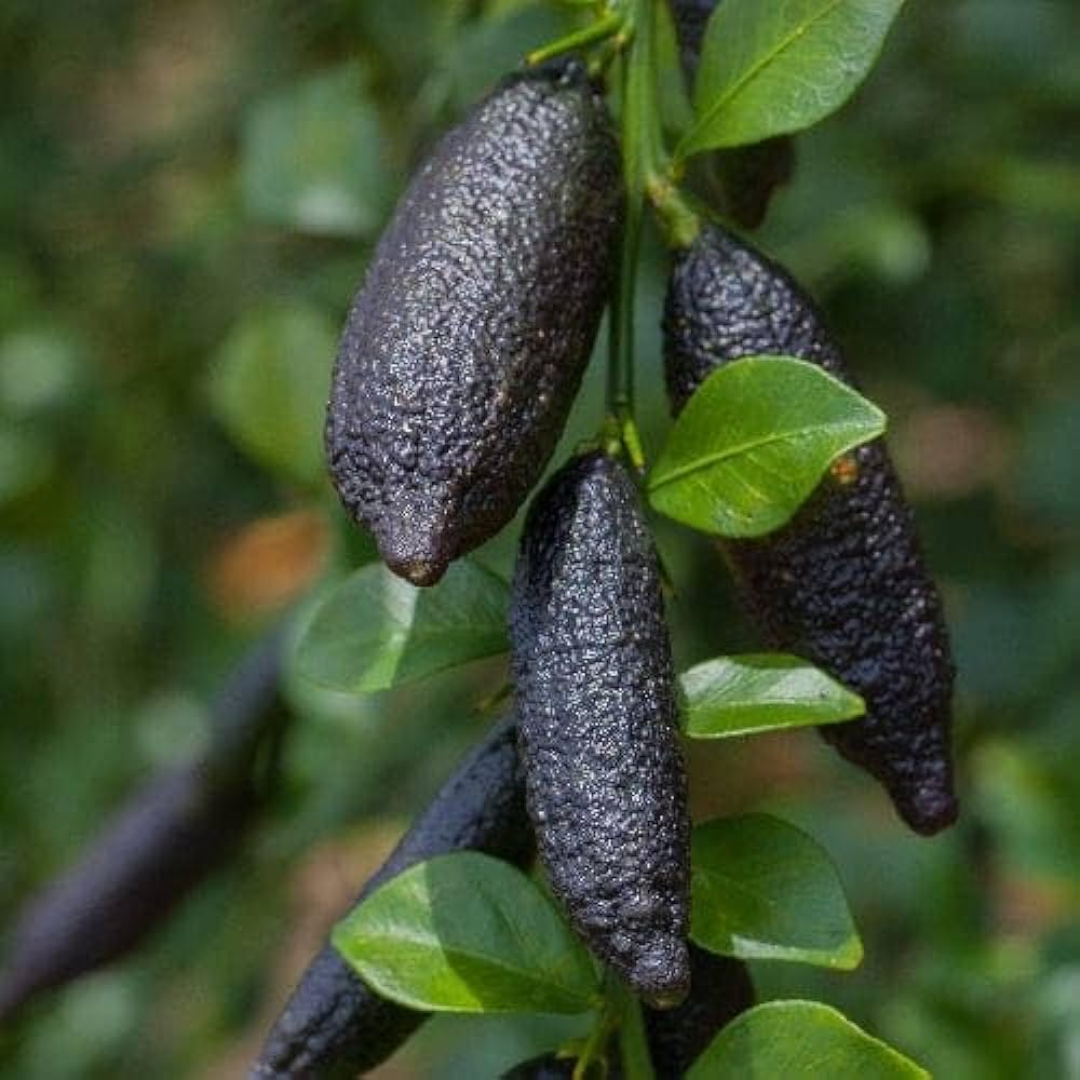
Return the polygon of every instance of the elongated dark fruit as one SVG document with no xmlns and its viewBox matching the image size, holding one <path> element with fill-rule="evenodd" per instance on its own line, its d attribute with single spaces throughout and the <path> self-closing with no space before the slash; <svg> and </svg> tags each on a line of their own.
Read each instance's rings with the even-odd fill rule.
<svg viewBox="0 0 1080 1080">
<path fill-rule="evenodd" d="M 574 926 L 593 950 L 649 1002 L 669 1007 L 684 998 L 690 984 L 687 942 L 689 868 L 686 784 L 678 740 L 675 684 L 656 556 L 634 485 L 621 465 L 597 452 L 573 460 L 556 474 L 530 507 L 515 574 L 510 623 L 522 755 L 529 812 L 537 832 L 539 852 L 553 888 Z"/>
<path fill-rule="evenodd" d="M 406 1008 L 379 996 L 361 980 L 329 943 L 311 963 L 271 1031 L 251 1076 L 261 1078 L 303 1078 L 352 1077 L 379 1064 L 392 1054 L 426 1018 L 427 1014 Z M 525 809 L 523 784 L 516 749 L 516 726 L 512 717 L 498 725 L 458 768 L 377 873 L 364 886 L 357 903 L 389 879 L 422 860 L 464 848 L 480 851 L 524 867 L 533 860 L 534 838 Z"/>
<path fill-rule="evenodd" d="M 436 582 L 452 560 L 488 539 L 512 518 L 551 456 L 580 383 L 610 286 L 622 213 L 621 159 L 601 94 L 590 84 L 583 66 L 572 60 L 511 76 L 440 142 L 407 189 L 380 243 L 350 314 L 335 368 L 325 437 L 333 482 L 350 513 L 371 529 L 384 559 L 394 571 L 420 586 Z"/>
<path fill-rule="evenodd" d="M 690 163 L 689 179 L 702 195 L 715 201 L 719 210 L 737 224 L 748 229 L 757 228 L 764 221 L 771 199 L 777 188 L 791 180 L 795 165 L 795 140 L 788 136 L 779 136 L 755 144 L 698 155 Z M 687 84 L 692 88 L 696 77 L 708 22 L 721 0 L 669 0 L 679 48 L 681 65 Z"/>
<path fill-rule="evenodd" d="M 761 540 L 726 542 L 724 548 L 752 613 L 774 646 L 796 652 L 831 672 L 865 697 L 868 713 L 858 721 L 819 729 L 845 757 L 866 769 L 886 787 L 900 815 L 917 833 L 932 834 L 954 822 L 958 811 L 953 785 L 950 739 L 953 668 L 939 594 L 924 565 L 912 518 L 883 441 L 877 440 L 849 454 L 787 526 Z M 811 300 L 785 271 L 730 233 L 710 227 L 676 261 L 669 288 L 665 317 L 666 378 L 674 409 L 678 411 L 701 382 L 721 364 L 749 355 L 786 354 L 815 363 L 845 381 L 852 382 L 840 351 L 831 340 Z"/>
<path fill-rule="evenodd" d="M 88 848 L 79 861 L 30 902 L 16 924 L 0 978 L 0 1018 L 40 993 L 125 956 L 166 919 L 181 900 L 232 853 L 262 796 L 255 768 L 255 755 L 277 729 L 286 709 L 278 691 L 282 638 L 278 632 L 251 652 L 219 693 L 211 709 L 217 741 L 204 758 L 152 779 L 120 812 Z"/>
<path fill-rule="evenodd" d="M 740 961 L 714 955 L 691 944 L 690 950 L 692 978 L 690 995 L 683 1004 L 674 1009 L 661 1011 L 645 1008 L 644 1015 L 650 1059 L 657 1080 L 680 1080 L 727 1023 L 755 1004 L 755 993 L 746 965 Z M 550 1053 L 518 1065 L 503 1076 L 503 1080 L 554 1080 L 571 1077 L 576 1061 Z M 617 1041 L 613 1040 L 608 1052 L 609 1077 L 623 1076 Z"/>
</svg>

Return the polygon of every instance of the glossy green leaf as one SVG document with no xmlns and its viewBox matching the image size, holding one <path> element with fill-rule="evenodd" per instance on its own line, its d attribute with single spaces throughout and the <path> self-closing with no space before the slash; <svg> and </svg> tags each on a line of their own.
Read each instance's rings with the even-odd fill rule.
<svg viewBox="0 0 1080 1080">
<path fill-rule="evenodd" d="M 862 699 L 824 672 L 800 658 L 778 654 L 762 654 L 722 657 L 699 664 L 680 676 L 686 703 L 685 733 L 692 738 L 722 738 L 778 729 L 821 725 L 851 720 L 866 711 Z"/>
<path fill-rule="evenodd" d="M 345 692 L 362 693 L 384 690 L 473 660 L 501 653 L 507 649 L 506 627 L 507 585 L 501 578 L 472 560 L 455 561 L 437 587 L 416 588 L 391 573 L 380 563 L 368 565 L 350 575 L 320 606 L 298 644 L 296 667 L 298 675 L 325 687 Z"/>
<path fill-rule="evenodd" d="M 383 995 L 406 1006 L 426 1010 L 464 1012 L 535 1012 L 577 1014 L 595 1007 L 600 997 L 597 976 L 590 957 L 543 892 L 521 872 L 498 860 L 473 852 L 461 852 L 420 863 L 391 880 L 366 899 L 336 927 L 331 941 L 361 977 Z"/>
<path fill-rule="evenodd" d="M 694 93 L 697 121 L 677 149 L 680 157 L 712 148 L 739 146 L 807 128 L 840 107 L 861 83 L 877 59 L 890 27 L 904 0 L 725 0 L 717 9 L 707 30 Z"/>
<path fill-rule="evenodd" d="M 322 486 L 326 473 L 322 437 L 330 376 L 338 338 L 336 326 L 320 311 L 304 306 L 293 305 L 250 312 L 233 329 L 219 351 L 210 374 L 209 393 L 213 411 L 239 445 L 255 460 L 288 478 L 310 486 Z"/>
<path fill-rule="evenodd" d="M 375 235 L 384 218 L 392 198 L 393 179 L 387 168 L 377 111 L 365 97 L 360 73 L 354 64 L 312 79 L 252 108 L 243 132 L 241 188 L 246 212 L 262 221 L 308 233 L 350 237 Z"/>
<path fill-rule="evenodd" d="M 695 828 L 692 840 L 692 940 L 709 951 L 743 959 L 783 960 L 845 970 L 859 965 L 863 952 L 837 872 L 825 850 L 798 828 L 767 815 L 753 814 L 708 822 Z"/>
<path fill-rule="evenodd" d="M 832 1007 L 809 1001 L 774 1001 L 749 1010 L 727 1025 L 697 1060 L 687 1075 L 687 1080 L 773 1080 L 800 1077 L 826 1080 L 929 1080 L 930 1074 L 883 1042 L 867 1034 Z"/>
<path fill-rule="evenodd" d="M 884 413 L 862 396 L 815 365 L 794 358 L 765 356 L 738 360 L 715 370 L 693 395 L 679 417 L 648 481 L 652 506 L 669 517 L 703 531 L 729 537 L 753 537 L 768 533 L 785 524 L 813 491 L 837 456 L 883 433 L 886 423 Z"/>
</svg>

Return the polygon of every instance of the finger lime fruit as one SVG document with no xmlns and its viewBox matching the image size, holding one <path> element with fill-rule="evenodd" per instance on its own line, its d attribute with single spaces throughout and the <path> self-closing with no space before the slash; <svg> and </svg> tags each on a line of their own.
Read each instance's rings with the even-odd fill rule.
<svg viewBox="0 0 1080 1080">
<path fill-rule="evenodd" d="M 261 747 L 276 733 L 288 710 L 278 690 L 283 635 L 276 632 L 247 656 L 210 705 L 212 724 L 217 740 L 202 758 L 151 779 L 90 844 L 78 861 L 29 903 L 15 925 L 0 979 L 0 1017 L 7 1016 L 42 991 L 52 989 L 121 958 L 138 947 L 198 884 L 229 859 L 263 799 L 254 762 Z"/>
<path fill-rule="evenodd" d="M 514 516 L 554 451 L 587 363 L 612 278 L 624 200 L 619 151 L 601 94 L 578 61 L 563 61 L 509 77 L 459 125 L 444 136 L 406 190 L 382 238 L 348 318 L 333 376 L 325 439 L 332 477 L 346 509 L 372 531 L 388 567 L 418 586 L 436 583 L 452 560 L 493 536 Z"/>
<path fill-rule="evenodd" d="M 689 869 L 686 782 L 678 741 L 676 689 L 656 556 L 634 484 L 622 466 L 600 452 L 574 458 L 553 477 L 530 507 L 513 582 L 510 623 L 522 755 L 529 813 L 536 828 L 539 852 L 553 888 L 572 924 L 598 957 L 610 965 L 648 1002 L 671 1008 L 690 988 L 687 943 Z"/>
<path fill-rule="evenodd" d="M 863 696 L 867 710 L 863 719 L 819 730 L 845 757 L 867 770 L 885 786 L 902 818 L 918 833 L 932 835 L 957 818 L 950 744 L 953 663 L 939 595 L 923 561 L 911 512 L 882 440 L 875 440 L 846 455 L 789 524 L 762 539 L 725 542 L 724 549 L 750 611 L 774 647 L 797 653 L 824 668 Z M 669 285 L 664 322 L 667 385 L 676 413 L 713 369 L 741 357 L 778 353 L 810 361 L 850 384 L 848 369 L 812 301 L 783 269 L 728 232 L 710 226 L 677 258 Z"/>
<path fill-rule="evenodd" d="M 392 1054 L 428 1016 L 386 1000 L 369 987 L 328 943 L 310 964 L 269 1035 L 251 1077 L 266 1078 L 351 1077 L 375 1067 Z M 534 855 L 533 833 L 525 810 L 523 786 L 516 747 L 516 725 L 512 718 L 501 722 L 458 768 L 376 874 L 364 885 L 356 904 L 394 876 L 428 858 L 458 850 L 476 850 L 526 867 Z"/>
</svg>

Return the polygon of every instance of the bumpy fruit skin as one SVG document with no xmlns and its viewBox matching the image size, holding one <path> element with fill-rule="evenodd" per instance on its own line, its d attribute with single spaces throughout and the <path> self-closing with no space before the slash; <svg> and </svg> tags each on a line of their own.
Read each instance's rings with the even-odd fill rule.
<svg viewBox="0 0 1080 1080">
<path fill-rule="evenodd" d="M 610 285 L 622 212 L 620 155 L 604 103 L 579 63 L 570 61 L 511 76 L 441 141 L 409 186 L 383 236 L 347 322 L 335 367 L 326 433 L 330 473 L 349 513 L 370 528 L 390 569 L 420 586 L 437 582 L 451 561 L 491 537 L 513 517 L 551 456 L 584 372 Z"/>
<path fill-rule="evenodd" d="M 576 458 L 556 474 L 531 506 L 518 558 L 511 603 L 511 632 L 522 758 L 529 811 L 537 832 L 539 851 L 553 888 L 575 927 L 593 950 L 647 1000 L 670 1008 L 685 996 L 689 986 L 687 943 L 689 866 L 686 782 L 677 736 L 676 690 L 656 557 L 634 485 L 622 466 L 601 453 Z"/>
<path fill-rule="evenodd" d="M 954 822 L 958 809 L 953 787 L 950 737 L 953 666 L 939 595 L 924 565 L 911 514 L 882 440 L 875 440 L 845 457 L 788 525 L 763 539 L 723 544 L 749 608 L 773 646 L 800 654 L 832 673 L 865 697 L 867 712 L 863 719 L 819 730 L 847 758 L 863 767 L 886 787 L 901 817 L 918 833 L 930 835 Z M 676 413 L 710 372 L 727 362 L 750 355 L 784 354 L 816 363 L 841 380 L 852 382 L 840 352 L 830 339 L 812 302 L 784 270 L 727 232 L 710 227 L 677 259 L 669 286 L 665 316 L 665 359 L 669 392 Z"/>
<path fill-rule="evenodd" d="M 118 814 L 88 848 L 79 861 L 30 902 L 16 924 L 0 978 L 0 1017 L 6 1016 L 37 994 L 124 957 L 162 924 L 184 897 L 231 855 L 262 799 L 253 767 L 254 754 L 283 718 L 287 709 L 278 692 L 283 635 L 277 633 L 249 654 L 211 705 L 213 727 L 220 737 L 204 758 L 152 779 Z"/>
<path fill-rule="evenodd" d="M 790 136 L 778 136 L 756 144 L 699 155 L 692 159 L 689 177 L 693 185 L 701 189 L 701 194 L 714 200 L 722 213 L 744 228 L 752 229 L 762 225 L 775 189 L 791 180 L 795 166 L 795 142 Z M 687 84 L 692 87 L 696 76 L 708 21 L 721 0 L 669 0 L 680 53 L 680 61 Z"/>
<path fill-rule="evenodd" d="M 311 963 L 269 1035 L 250 1077 L 298 1080 L 305 1078 L 350 1077 L 375 1067 L 391 1055 L 428 1016 L 382 998 L 362 981 L 329 943 Z M 525 809 L 523 784 L 516 748 L 516 724 L 512 718 L 502 722 L 460 766 L 359 895 L 356 904 L 388 880 L 417 863 L 434 856 L 467 849 L 480 851 L 523 867 L 533 861 L 534 839 Z"/>
<path fill-rule="evenodd" d="M 647 1040 L 651 1062 L 657 1080 L 680 1080 L 726 1024 L 755 1004 L 755 991 L 745 964 L 733 959 L 717 956 L 690 945 L 692 978 L 690 994 L 684 1003 L 675 1009 L 660 1011 L 648 1008 L 644 1010 Z M 504 1074 L 502 1080 L 559 1080 L 571 1077 L 576 1061 L 550 1053 L 522 1063 Z M 613 1080 L 624 1075 L 617 1039 L 608 1048 L 608 1077 Z"/>
</svg>

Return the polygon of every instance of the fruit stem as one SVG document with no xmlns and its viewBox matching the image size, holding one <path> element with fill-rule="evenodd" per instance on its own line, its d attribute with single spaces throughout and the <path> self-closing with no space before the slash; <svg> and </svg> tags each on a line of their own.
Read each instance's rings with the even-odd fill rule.
<svg viewBox="0 0 1080 1080">
<path fill-rule="evenodd" d="M 535 66 L 566 53 L 585 48 L 608 39 L 623 30 L 624 18 L 619 12 L 613 10 L 602 15 L 590 23 L 529 53 L 526 58 L 526 63 L 531 66 Z"/>
<path fill-rule="evenodd" d="M 622 1011 L 619 993 L 615 988 L 618 981 L 609 971 L 605 971 L 604 1003 L 589 1034 L 580 1051 L 572 1075 L 572 1080 L 585 1080 L 593 1062 L 604 1056 L 613 1031 L 618 1027 Z"/>
<path fill-rule="evenodd" d="M 640 1001 L 624 986 L 620 984 L 617 989 L 612 989 L 613 998 L 619 1009 L 620 1021 L 620 1051 L 622 1063 L 622 1075 L 628 1080 L 655 1080 L 655 1072 L 652 1066 L 644 1024 Z"/>
</svg>

